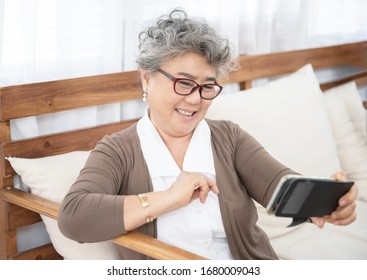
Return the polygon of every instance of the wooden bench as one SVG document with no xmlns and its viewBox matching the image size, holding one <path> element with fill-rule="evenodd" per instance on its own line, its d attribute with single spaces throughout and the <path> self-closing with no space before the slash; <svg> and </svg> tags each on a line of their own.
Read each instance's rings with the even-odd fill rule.
<svg viewBox="0 0 367 280">
<path fill-rule="evenodd" d="M 13 181 L 15 173 L 5 156 L 28 158 L 36 158 L 61 154 L 78 150 L 84 151 L 92 149 L 98 140 L 104 136 L 127 127 L 137 120 L 129 120 L 88 128 L 15 141 L 11 141 L 10 121 L 25 117 L 34 116 L 97 105 L 127 101 L 141 98 L 141 91 L 136 71 L 109 74 L 29 84 L 10 86 L 0 88 L 0 220 L 0 259 L 61 259 L 51 244 L 45 245 L 23 252 L 17 252 L 17 229 L 40 221 L 40 214 L 57 219 L 59 205 L 28 193 L 15 189 Z M 321 85 L 323 90 L 348 81 L 355 80 L 358 85 L 367 84 L 367 42 L 361 42 L 336 46 L 252 56 L 240 56 L 241 69 L 231 74 L 222 84 L 238 83 L 241 89 L 251 88 L 253 79 L 272 77 L 294 71 L 307 63 L 311 63 L 315 69 L 331 68 L 343 66 L 355 66 L 362 70 L 347 77 Z M 167 244 L 137 232 L 133 232 L 112 240 L 117 244 L 144 254 L 155 259 L 202 259 L 202 257 Z M 363 103 L 367 108 L 367 102 Z"/>
</svg>

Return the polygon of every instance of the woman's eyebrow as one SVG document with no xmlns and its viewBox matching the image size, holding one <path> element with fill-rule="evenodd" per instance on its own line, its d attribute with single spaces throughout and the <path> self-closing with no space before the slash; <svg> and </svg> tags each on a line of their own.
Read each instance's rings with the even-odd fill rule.
<svg viewBox="0 0 367 280">
<path fill-rule="evenodd" d="M 186 77 L 187 78 L 194 80 L 195 80 L 199 77 L 197 77 L 185 72 L 178 72 L 177 75 Z M 208 77 L 204 80 L 206 81 L 210 81 L 215 82 L 217 81 L 215 77 Z"/>
</svg>

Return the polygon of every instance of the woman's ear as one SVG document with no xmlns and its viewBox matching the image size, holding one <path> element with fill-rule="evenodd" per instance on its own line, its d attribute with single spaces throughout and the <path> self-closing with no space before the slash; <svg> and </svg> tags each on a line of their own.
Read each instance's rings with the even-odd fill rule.
<svg viewBox="0 0 367 280">
<path fill-rule="evenodd" d="M 140 74 L 141 81 L 143 89 L 143 91 L 146 91 L 148 87 L 150 76 L 151 75 L 147 72 L 143 70 L 139 70 Z"/>
</svg>

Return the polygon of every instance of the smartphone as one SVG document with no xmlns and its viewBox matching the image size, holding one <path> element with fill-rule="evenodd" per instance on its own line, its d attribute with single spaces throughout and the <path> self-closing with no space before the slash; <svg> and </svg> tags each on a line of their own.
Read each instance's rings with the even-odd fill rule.
<svg viewBox="0 0 367 280">
<path fill-rule="evenodd" d="M 277 216 L 298 218 L 321 217 L 330 214 L 337 209 L 339 199 L 354 185 L 354 181 L 337 181 L 333 179 L 309 177 L 300 175 L 285 175 L 280 181 L 273 194 L 267 206 L 267 212 Z"/>
</svg>

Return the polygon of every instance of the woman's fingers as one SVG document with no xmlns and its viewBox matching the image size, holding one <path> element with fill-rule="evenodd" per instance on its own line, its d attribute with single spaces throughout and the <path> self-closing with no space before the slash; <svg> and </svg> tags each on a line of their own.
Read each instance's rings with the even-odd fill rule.
<svg viewBox="0 0 367 280">
<path fill-rule="evenodd" d="M 210 191 L 218 195 L 219 191 L 218 187 L 214 181 L 205 175 L 199 173 L 187 172 L 181 172 L 177 178 L 177 179 L 170 189 L 170 192 L 174 194 L 174 198 L 178 200 L 178 206 L 181 207 L 186 205 L 195 199 L 200 198 L 198 199 L 204 204 Z"/>
<path fill-rule="evenodd" d="M 198 195 L 199 198 L 202 203 L 206 203 L 205 202 L 210 191 L 211 191 L 216 194 L 219 194 L 219 189 L 215 182 L 208 177 L 204 175 L 200 174 L 198 183 L 195 189 L 199 194 Z"/>
<path fill-rule="evenodd" d="M 325 224 L 326 221 L 325 218 L 321 217 L 312 217 L 311 219 L 312 223 L 316 225 L 320 228 L 323 228 Z"/>
<path fill-rule="evenodd" d="M 312 217 L 311 220 L 315 224 L 320 228 L 324 227 L 325 222 L 331 223 L 337 225 L 348 225 L 352 223 L 356 220 L 356 199 L 358 191 L 354 185 L 348 192 L 339 199 L 339 205 L 337 209 L 330 215 L 322 217 Z"/>
<path fill-rule="evenodd" d="M 338 225 L 347 225 L 355 221 L 356 217 L 356 203 L 357 191 L 358 193 L 356 186 L 353 186 L 347 193 L 340 198 L 339 202 L 339 206 L 326 220 L 327 222 L 332 223 Z"/>
<path fill-rule="evenodd" d="M 346 205 L 355 203 L 357 198 L 358 190 L 356 186 L 354 186 L 356 185 L 352 186 L 350 190 L 339 199 L 339 206 L 341 207 L 348 206 Z"/>
<path fill-rule="evenodd" d="M 343 171 L 339 171 L 335 173 L 331 176 L 331 177 L 336 180 L 339 181 L 345 181 L 347 180 L 347 176 L 345 172 Z"/>
</svg>

